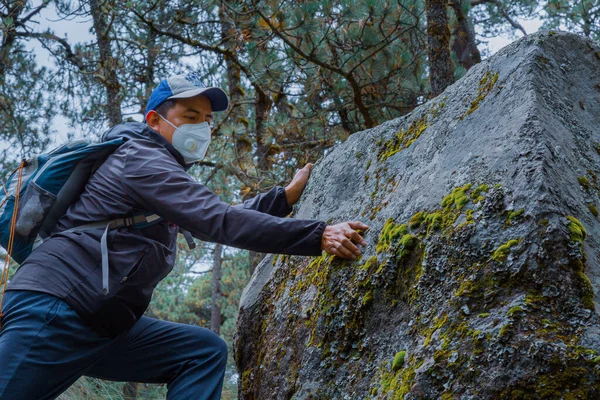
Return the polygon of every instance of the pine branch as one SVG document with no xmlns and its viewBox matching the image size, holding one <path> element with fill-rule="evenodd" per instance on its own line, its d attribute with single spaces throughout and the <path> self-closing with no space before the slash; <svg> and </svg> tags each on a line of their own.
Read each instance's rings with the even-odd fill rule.
<svg viewBox="0 0 600 400">
<path fill-rule="evenodd" d="M 525 36 L 528 35 L 526 31 L 520 23 L 512 18 L 505 9 L 502 4 L 499 0 L 471 0 L 471 6 L 474 6 L 482 4 L 489 3 L 496 5 L 497 9 L 509 23 L 514 28 L 521 31 Z"/>
<path fill-rule="evenodd" d="M 38 39 L 43 46 L 54 54 L 54 52 L 46 46 L 45 40 L 49 40 L 57 43 L 61 45 L 65 52 L 65 59 L 79 70 L 79 72 L 86 73 L 85 67 L 82 60 L 73 52 L 72 48 L 66 39 L 59 37 L 49 31 L 39 33 L 35 32 L 18 32 L 16 36 L 30 38 L 34 38 Z"/>
<path fill-rule="evenodd" d="M 289 40 L 280 30 L 276 28 L 267 16 L 257 8 L 255 11 L 269 27 L 271 31 L 300 56 L 305 59 L 325 69 L 338 74 L 345 78 L 349 83 L 353 91 L 353 100 L 359 110 L 365 121 L 365 125 L 367 128 L 371 128 L 375 126 L 375 124 L 368 109 L 361 98 L 360 87 L 356 79 L 352 73 L 347 72 L 340 68 L 329 64 L 322 61 L 315 56 L 313 51 L 308 54 Z"/>
</svg>

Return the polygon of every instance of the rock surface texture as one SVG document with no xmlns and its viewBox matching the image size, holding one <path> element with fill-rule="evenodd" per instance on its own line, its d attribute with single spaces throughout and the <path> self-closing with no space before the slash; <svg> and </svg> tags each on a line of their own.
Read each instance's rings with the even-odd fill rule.
<svg viewBox="0 0 600 400">
<path fill-rule="evenodd" d="M 369 224 L 362 259 L 352 262 L 330 257 L 269 256 L 258 266 L 241 300 L 235 356 L 240 374 L 240 399 L 461 399 L 600 398 L 600 323 L 597 308 L 600 274 L 600 48 L 592 42 L 572 34 L 551 32 L 522 38 L 475 67 L 442 94 L 406 116 L 352 136 L 316 164 L 295 217 L 326 220 L 332 223 L 357 219 Z"/>
</svg>

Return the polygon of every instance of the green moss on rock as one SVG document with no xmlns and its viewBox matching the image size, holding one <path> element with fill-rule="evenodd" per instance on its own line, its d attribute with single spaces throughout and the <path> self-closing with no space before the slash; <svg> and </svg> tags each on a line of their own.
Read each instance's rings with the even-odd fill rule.
<svg viewBox="0 0 600 400">
<path fill-rule="evenodd" d="M 406 352 L 407 351 L 404 350 L 397 352 L 392 363 L 392 370 L 395 372 L 402 368 L 404 364 L 405 354 L 406 356 Z"/>
<path fill-rule="evenodd" d="M 452 193 L 446 196 L 442 201 L 441 206 L 445 208 L 454 206 L 458 212 L 468 203 L 469 199 L 466 193 L 472 186 L 472 184 L 467 184 L 463 186 L 455 188 Z"/>
<path fill-rule="evenodd" d="M 410 220 L 408 225 L 411 229 L 415 229 L 419 227 L 423 222 L 427 216 L 427 212 L 422 211 L 415 214 Z"/>
<path fill-rule="evenodd" d="M 372 291 L 369 291 L 363 296 L 362 303 L 363 306 L 367 306 L 373 303 L 374 297 Z"/>
<path fill-rule="evenodd" d="M 389 250 L 391 246 L 394 241 L 408 233 L 407 226 L 404 224 L 400 225 L 396 224 L 394 220 L 390 218 L 386 222 L 380 234 L 378 242 L 376 246 L 376 252 L 381 253 Z"/>
<path fill-rule="evenodd" d="M 509 211 L 506 220 L 506 225 L 511 225 L 513 221 L 518 219 L 523 214 L 524 210 L 522 207 L 521 209 L 520 209 L 513 211 Z"/>
<path fill-rule="evenodd" d="M 586 191 L 590 189 L 590 183 L 588 179 L 584 176 L 579 176 L 578 179 L 578 181 L 581 187 Z"/>
<path fill-rule="evenodd" d="M 522 307 L 518 306 L 513 306 L 508 310 L 507 315 L 509 317 L 517 317 L 524 313 L 524 311 Z"/>
<path fill-rule="evenodd" d="M 511 247 L 515 246 L 515 245 L 519 244 L 520 240 L 521 239 L 514 239 L 510 240 L 506 243 L 498 247 L 494 252 L 492 256 L 492 259 L 499 262 L 505 262 L 510 252 Z"/>
<path fill-rule="evenodd" d="M 571 240 L 576 241 L 583 242 L 587 235 L 587 231 L 579 220 L 572 216 L 566 216 L 569 221 L 568 228 L 570 232 L 570 236 Z"/>
<path fill-rule="evenodd" d="M 594 295 L 593 286 L 588 276 L 582 271 L 577 271 L 576 275 L 579 281 L 582 293 L 582 302 L 584 307 L 591 310 L 595 310 L 594 299 Z"/>
</svg>

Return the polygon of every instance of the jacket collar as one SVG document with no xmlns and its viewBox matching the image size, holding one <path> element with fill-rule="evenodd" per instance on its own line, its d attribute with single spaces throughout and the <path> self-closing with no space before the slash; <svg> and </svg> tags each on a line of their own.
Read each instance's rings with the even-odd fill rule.
<svg viewBox="0 0 600 400">
<path fill-rule="evenodd" d="M 185 163 L 183 156 L 158 132 L 154 130 L 144 123 L 136 122 L 127 122 L 115 126 L 102 135 L 102 141 L 104 142 L 119 138 L 124 138 L 125 140 L 136 139 L 143 139 L 152 141 L 164 147 L 186 171 L 192 166 Z"/>
</svg>

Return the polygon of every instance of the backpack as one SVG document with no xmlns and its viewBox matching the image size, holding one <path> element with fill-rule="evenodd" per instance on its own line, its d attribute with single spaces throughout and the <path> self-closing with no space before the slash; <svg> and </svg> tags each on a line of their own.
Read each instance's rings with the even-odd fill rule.
<svg viewBox="0 0 600 400">
<path fill-rule="evenodd" d="M 0 245 L 6 249 L 10 257 L 20 264 L 28 257 L 35 248 L 48 238 L 59 220 L 83 192 L 87 181 L 106 159 L 112 153 L 126 141 L 122 138 L 100 143 L 90 143 L 83 141 L 70 142 L 47 153 L 35 156 L 30 160 L 23 160 L 21 164 L 9 177 L 3 187 L 4 191 L 0 195 Z M 97 221 L 70 229 L 63 232 L 104 228 L 104 232 L 101 239 L 103 294 L 108 294 L 108 257 L 107 236 L 108 230 L 120 227 L 128 227 L 143 228 L 161 221 L 161 217 L 156 214 L 146 213 L 103 221 Z M 190 249 L 194 248 L 195 244 L 190 233 L 180 228 Z M 7 265 L 2 275 L 6 285 Z"/>
<path fill-rule="evenodd" d="M 125 141 L 120 138 L 102 143 L 88 143 L 84 141 L 74 141 L 61 146 L 47 153 L 38 155 L 29 160 L 24 160 L 21 164 L 9 177 L 3 187 L 3 193 L 0 193 L 0 244 L 17 263 L 21 264 L 38 245 L 49 236 L 59 219 L 83 192 L 85 185 L 92 174 L 112 152 Z"/>
</svg>

